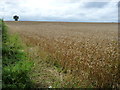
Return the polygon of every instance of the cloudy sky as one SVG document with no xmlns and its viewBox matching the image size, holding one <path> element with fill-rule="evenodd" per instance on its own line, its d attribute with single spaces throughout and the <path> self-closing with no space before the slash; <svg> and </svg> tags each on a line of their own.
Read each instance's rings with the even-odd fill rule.
<svg viewBox="0 0 120 90">
<path fill-rule="evenodd" d="M 0 18 L 4 18 L 4 20 L 9 20 L 13 21 L 13 18 L 11 18 L 15 15 L 19 15 L 20 17 L 20 21 L 61 21 L 78 22 L 117 22 L 118 20 L 118 5 L 117 5 L 119 0 L 83 0 L 0 0 Z"/>
</svg>

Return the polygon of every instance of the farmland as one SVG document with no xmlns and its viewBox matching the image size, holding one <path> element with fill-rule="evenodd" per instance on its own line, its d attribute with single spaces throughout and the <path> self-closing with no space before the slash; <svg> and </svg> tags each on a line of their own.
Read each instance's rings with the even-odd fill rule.
<svg viewBox="0 0 120 90">
<path fill-rule="evenodd" d="M 86 87 L 90 88 L 91 87 L 118 87 L 119 77 L 119 62 L 118 58 L 119 54 L 118 45 L 118 24 L 114 23 L 90 23 L 68 22 L 43 22 L 21 21 L 17 22 L 7 21 L 5 22 L 9 28 L 9 32 L 13 34 L 14 33 L 18 33 L 23 41 L 26 45 L 26 51 L 34 62 L 35 63 L 33 69 L 31 73 L 31 79 L 35 82 L 37 87 L 47 87 L 51 86 L 56 88 L 57 87 L 65 87 L 69 88 L 74 87 L 80 87 L 81 88 Z"/>
</svg>

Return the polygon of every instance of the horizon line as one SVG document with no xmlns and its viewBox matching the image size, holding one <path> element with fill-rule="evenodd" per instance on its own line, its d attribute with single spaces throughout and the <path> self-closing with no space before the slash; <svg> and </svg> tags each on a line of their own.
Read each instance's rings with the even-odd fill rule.
<svg viewBox="0 0 120 90">
<path fill-rule="evenodd" d="M 81 23 L 120 23 L 120 22 L 106 22 L 94 21 L 39 21 L 27 20 L 21 20 L 16 22 L 66 22 L 70 23 L 68 22 Z M 3 20 L 7 22 L 8 21 L 8 22 L 13 20 L 5 20 Z M 15 22 L 14 20 L 13 22 Z"/>
</svg>

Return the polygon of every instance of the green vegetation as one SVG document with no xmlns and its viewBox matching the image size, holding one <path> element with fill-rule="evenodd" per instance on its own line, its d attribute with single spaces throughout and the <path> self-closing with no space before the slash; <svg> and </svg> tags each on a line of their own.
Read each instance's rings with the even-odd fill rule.
<svg viewBox="0 0 120 90">
<path fill-rule="evenodd" d="M 5 88 L 29 88 L 33 87 L 33 84 L 31 80 L 30 81 L 29 73 L 31 69 L 32 65 L 33 67 L 33 62 L 29 61 L 29 58 L 25 51 L 24 53 L 24 48 L 22 44 L 20 39 L 17 34 L 12 35 L 8 34 L 7 29 L 7 28 L 4 22 L 2 24 L 2 40 L 3 40 L 2 44 L 3 48 L 2 46 L 2 51 L 3 61 L 2 59 L 3 66 L 2 77 L 3 83 L 2 87 Z"/>
</svg>

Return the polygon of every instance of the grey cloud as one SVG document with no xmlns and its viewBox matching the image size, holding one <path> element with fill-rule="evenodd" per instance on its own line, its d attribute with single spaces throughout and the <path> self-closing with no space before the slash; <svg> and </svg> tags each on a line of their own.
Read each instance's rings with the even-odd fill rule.
<svg viewBox="0 0 120 90">
<path fill-rule="evenodd" d="M 120 6 L 120 0 L 117 5 L 119 8 Z"/>
<path fill-rule="evenodd" d="M 108 4 L 110 2 L 90 2 L 86 3 L 87 4 L 83 7 L 88 8 L 101 8 Z"/>
</svg>

